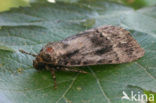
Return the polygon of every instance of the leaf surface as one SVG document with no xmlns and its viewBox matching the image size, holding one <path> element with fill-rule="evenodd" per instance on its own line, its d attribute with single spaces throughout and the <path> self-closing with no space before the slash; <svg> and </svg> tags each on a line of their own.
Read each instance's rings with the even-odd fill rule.
<svg viewBox="0 0 156 103">
<path fill-rule="evenodd" d="M 7 52 L 3 50 L 0 50 L 0 103 L 56 103 L 54 102 L 61 103 L 97 103 L 136 103 L 131 101 L 125 100 L 121 100 L 122 95 L 123 96 L 122 92 L 125 91 L 129 96 L 132 91 L 143 93 L 144 90 L 149 91 L 156 92 L 156 45 L 156 29 L 155 31 L 156 23 L 156 7 L 152 7 L 140 9 L 136 11 L 129 7 L 124 6 L 120 4 L 116 3 L 99 0 L 98 2 L 84 2 L 76 4 L 63 3 L 59 2 L 54 4 L 48 3 L 36 3 L 29 7 L 24 7 L 6 12 L 0 14 L 0 42 L 6 47 L 13 49 L 16 52 Z M 87 74 L 82 74 L 62 72 L 56 72 L 58 88 L 57 90 L 53 90 L 53 82 L 50 73 L 46 71 L 39 72 L 34 69 L 32 65 L 32 61 L 34 58 L 28 55 L 22 54 L 18 51 L 20 49 L 37 54 L 41 48 L 49 42 L 58 41 L 90 28 L 96 27 L 103 25 L 111 25 L 120 26 L 130 31 L 132 36 L 138 41 L 140 45 L 144 48 L 146 52 L 144 57 L 134 62 L 125 64 L 113 65 L 105 65 L 86 67 L 80 68 L 90 72 Z"/>
</svg>

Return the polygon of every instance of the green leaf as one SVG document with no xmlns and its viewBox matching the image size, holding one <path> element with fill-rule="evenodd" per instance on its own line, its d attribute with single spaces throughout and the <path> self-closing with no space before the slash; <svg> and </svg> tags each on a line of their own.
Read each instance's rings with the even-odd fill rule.
<svg viewBox="0 0 156 103">
<path fill-rule="evenodd" d="M 144 91 L 144 92 L 147 96 L 149 100 L 148 103 L 155 103 L 156 99 L 156 94 L 152 92 L 148 91 Z M 154 96 L 154 100 L 152 100 L 153 98 Z"/>
<path fill-rule="evenodd" d="M 96 1 L 88 2 L 82 2 L 78 4 L 58 3 L 53 4 L 49 3 L 38 3 L 34 4 L 30 7 L 16 9 L 6 12 L 0 14 L 0 26 L 2 27 L 0 30 L 0 42 L 6 45 L 10 48 L 12 48 L 17 52 L 13 52 L 0 51 L 0 103 L 56 103 L 54 102 L 61 103 L 67 102 L 78 103 L 135 103 L 135 101 L 122 100 L 121 98 L 123 95 L 123 91 L 130 95 L 131 91 L 138 92 L 138 90 L 141 95 L 145 91 L 149 91 L 156 92 L 156 45 L 156 29 L 155 31 L 156 23 L 156 7 L 152 7 L 140 9 L 136 11 L 129 7 L 123 6 L 123 5 L 111 2 L 105 2 L 102 0 L 97 2 Z M 120 26 L 125 28 L 131 31 L 131 35 L 136 39 L 145 50 L 146 52 L 144 57 L 134 62 L 130 63 L 115 65 L 105 65 L 86 67 L 80 68 L 90 72 L 87 74 L 82 74 L 63 72 L 57 72 L 56 75 L 57 79 L 58 89 L 53 89 L 53 83 L 50 72 L 44 71 L 39 72 L 34 69 L 32 65 L 32 61 L 34 58 L 28 55 L 23 54 L 18 51 L 20 49 L 24 49 L 25 51 L 37 54 L 41 48 L 49 42 L 59 41 L 67 37 L 75 34 L 90 28 L 102 25 L 111 25 Z"/>
<path fill-rule="evenodd" d="M 0 43 L 0 50 L 9 51 L 10 52 L 14 52 L 14 50 L 13 49 L 6 46 Z"/>
<path fill-rule="evenodd" d="M 8 10 L 12 7 L 26 6 L 28 6 L 29 5 L 27 0 L 5 0 L 5 2 L 2 0 L 0 0 L 0 12 Z"/>
<path fill-rule="evenodd" d="M 118 0 L 121 1 L 125 4 L 130 6 L 136 9 L 137 9 L 147 6 L 152 6 L 156 5 L 156 1 L 154 0 Z"/>
</svg>

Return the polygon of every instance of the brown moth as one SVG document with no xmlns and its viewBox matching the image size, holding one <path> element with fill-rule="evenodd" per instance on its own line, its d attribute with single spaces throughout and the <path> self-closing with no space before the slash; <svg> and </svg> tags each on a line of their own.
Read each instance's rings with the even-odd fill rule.
<svg viewBox="0 0 156 103">
<path fill-rule="evenodd" d="M 135 60 L 136 60 L 144 55 L 144 51 L 137 42 L 130 34 L 131 33 L 121 27 L 111 26 L 104 26 L 100 27 L 88 30 L 67 38 L 61 41 L 48 43 L 45 47 L 43 47 L 38 55 L 33 55 L 35 54 L 28 53 L 22 50 L 19 50 L 23 53 L 29 54 L 37 58 L 33 61 L 33 65 L 35 69 L 40 70 L 45 69 L 51 71 L 52 77 L 54 81 L 54 86 L 56 89 L 56 82 L 55 71 L 59 70 L 62 71 L 70 71 L 74 72 L 87 73 L 87 72 L 81 70 L 75 69 L 73 69 L 73 67 L 84 66 L 96 65 L 101 64 L 117 64 L 131 62 Z"/>
</svg>

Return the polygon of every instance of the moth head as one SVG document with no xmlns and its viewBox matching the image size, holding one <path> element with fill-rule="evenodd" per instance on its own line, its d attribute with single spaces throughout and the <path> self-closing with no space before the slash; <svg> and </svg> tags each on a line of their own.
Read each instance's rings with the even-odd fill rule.
<svg viewBox="0 0 156 103">
<path fill-rule="evenodd" d="M 47 60 L 49 56 L 50 55 L 45 54 L 42 50 L 39 54 L 39 55 L 36 56 L 35 60 L 33 60 L 33 67 L 38 70 L 42 70 L 45 69 L 45 66 L 48 65 L 48 60 Z"/>
<path fill-rule="evenodd" d="M 42 69 L 43 67 L 44 69 L 44 64 L 42 58 L 41 59 L 40 55 L 36 55 L 31 53 L 29 53 L 23 50 L 19 50 L 20 52 L 26 54 L 30 55 L 37 58 L 34 60 L 33 61 L 33 67 L 38 70 Z"/>
<path fill-rule="evenodd" d="M 44 63 L 42 58 L 40 56 L 39 54 L 38 57 L 37 55 L 35 60 L 33 60 L 33 67 L 38 70 L 43 70 L 45 67 L 45 63 Z"/>
<path fill-rule="evenodd" d="M 36 58 L 36 60 L 34 60 L 34 66 L 36 69 L 39 68 L 37 69 L 44 68 L 45 65 L 51 65 L 51 66 L 55 65 L 56 61 L 55 57 L 56 59 L 56 55 L 52 47 L 48 46 L 44 46 L 46 47 L 42 48 L 39 54 Z"/>
<path fill-rule="evenodd" d="M 56 58 L 55 60 L 56 56 L 56 55 L 52 47 L 46 46 L 45 47 L 41 49 L 40 53 L 37 55 L 30 53 L 27 52 L 23 50 L 18 50 L 21 52 L 25 54 L 31 55 L 31 56 L 35 57 L 35 60 L 33 60 L 33 67 L 38 70 L 41 70 L 45 69 L 46 64 L 47 65 L 51 65 L 52 66 L 56 64 Z"/>
</svg>

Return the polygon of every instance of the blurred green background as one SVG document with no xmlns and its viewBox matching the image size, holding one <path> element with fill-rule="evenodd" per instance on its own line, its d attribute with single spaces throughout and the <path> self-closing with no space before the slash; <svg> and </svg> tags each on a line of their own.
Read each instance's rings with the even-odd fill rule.
<svg viewBox="0 0 156 103">
<path fill-rule="evenodd" d="M 45 0 L 7 0 L 3 1 L 5 0 L 0 0 L 0 12 L 6 11 L 13 7 L 25 6 L 29 6 L 31 4 L 29 3 L 36 2 L 47 1 Z M 148 6 L 156 5 L 156 0 L 104 0 L 107 1 L 114 1 L 122 3 L 132 7 L 135 9 L 138 9 L 143 7 Z M 46 0 L 48 1 L 54 1 L 58 2 L 56 1 L 72 2 L 84 1 L 85 0 Z M 88 0 L 91 1 L 99 1 L 97 0 Z"/>
<path fill-rule="evenodd" d="M 6 11 L 9 10 L 10 8 L 15 8 L 16 7 L 16 8 L 21 6 L 31 6 L 29 4 L 33 2 L 41 2 L 41 1 L 46 1 L 46 0 L 6 0 L 4 1 L 4 0 L 0 0 L 0 12 Z M 47 1 L 49 1 L 47 0 Z M 52 1 L 53 1 L 53 0 Z"/>
<path fill-rule="evenodd" d="M 4 11 L 9 10 L 9 8 L 13 7 L 24 6 L 28 6 L 29 2 L 29 0 L 0 0 L 0 12 Z"/>
</svg>

